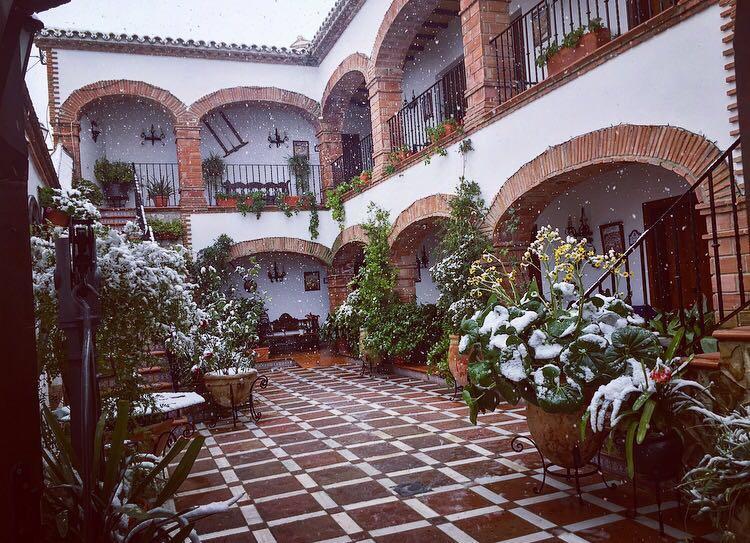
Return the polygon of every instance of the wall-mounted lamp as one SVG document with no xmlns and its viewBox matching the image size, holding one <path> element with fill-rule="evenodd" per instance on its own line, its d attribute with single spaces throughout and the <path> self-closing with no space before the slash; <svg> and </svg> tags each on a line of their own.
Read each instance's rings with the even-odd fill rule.
<svg viewBox="0 0 750 543">
<path fill-rule="evenodd" d="M 141 144 L 144 145 L 147 141 L 152 143 L 152 147 L 158 140 L 164 147 L 166 144 L 165 140 L 165 135 L 163 131 L 160 126 L 155 129 L 153 123 L 148 130 L 148 132 L 144 130 L 141 134 L 142 141 Z M 157 129 L 160 132 L 157 136 Z"/>
<path fill-rule="evenodd" d="M 272 267 L 270 267 L 267 273 L 268 277 L 271 282 L 282 282 L 286 276 L 286 272 L 282 265 L 281 273 L 279 271 L 278 266 L 275 260 Z"/>
<path fill-rule="evenodd" d="M 286 131 L 283 132 L 283 138 L 276 127 L 274 126 L 273 130 L 269 131 L 268 140 L 269 144 L 269 148 L 275 144 L 277 148 L 286 143 L 289 139 L 288 135 Z"/>
<path fill-rule="evenodd" d="M 417 261 L 418 267 L 422 268 L 427 269 L 429 265 L 429 260 L 427 251 L 425 246 L 424 245 L 422 246 L 421 259 L 419 255 L 417 257 Z"/>
<path fill-rule="evenodd" d="M 581 207 L 581 214 L 577 229 L 574 225 L 574 218 L 569 214 L 566 230 L 565 229 L 566 235 L 581 239 L 586 239 L 588 243 L 593 243 L 593 232 L 590 227 L 585 212 L 585 208 Z"/>
<path fill-rule="evenodd" d="M 98 124 L 96 120 L 92 120 L 91 123 L 90 133 L 91 133 L 92 140 L 96 143 L 98 138 L 101 133 L 101 131 L 98 126 Z"/>
</svg>

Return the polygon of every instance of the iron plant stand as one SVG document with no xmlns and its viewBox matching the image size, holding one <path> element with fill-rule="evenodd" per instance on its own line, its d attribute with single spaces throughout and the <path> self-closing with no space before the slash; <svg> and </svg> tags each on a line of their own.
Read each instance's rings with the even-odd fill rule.
<svg viewBox="0 0 750 543">
<path fill-rule="evenodd" d="M 207 401 L 204 410 L 204 419 L 207 425 L 211 428 L 215 427 L 218 421 L 231 415 L 233 427 L 235 430 L 242 410 L 249 410 L 252 420 L 257 424 L 263 415 L 261 411 L 255 409 L 254 402 L 254 393 L 256 385 L 263 389 L 267 388 L 269 380 L 267 376 L 263 375 L 259 375 L 251 385 L 248 402 L 238 404 L 235 400 L 234 387 L 229 384 L 231 405 L 230 407 L 224 407 L 215 402 L 210 393 L 206 394 Z"/>
<path fill-rule="evenodd" d="M 575 468 L 558 467 L 565 470 L 564 473 L 559 471 L 551 471 L 556 465 L 547 461 L 534 441 L 529 437 L 518 434 L 513 437 L 510 446 L 514 452 L 521 452 L 525 449 L 522 440 L 524 440 L 531 444 L 538 454 L 542 463 L 543 470 L 542 474 L 543 476 L 539 486 L 533 489 L 536 494 L 540 494 L 545 486 L 547 475 L 562 477 L 568 480 L 573 479 L 575 480 L 576 493 L 581 503 L 583 502 L 580 484 L 580 479 L 596 474 L 600 475 L 605 485 L 610 488 L 614 488 L 615 484 L 607 482 L 600 467 L 601 463 L 601 446 L 597 454 L 597 462 L 589 461 L 585 463 L 581 461 L 580 449 L 576 444 L 572 451 Z"/>
</svg>

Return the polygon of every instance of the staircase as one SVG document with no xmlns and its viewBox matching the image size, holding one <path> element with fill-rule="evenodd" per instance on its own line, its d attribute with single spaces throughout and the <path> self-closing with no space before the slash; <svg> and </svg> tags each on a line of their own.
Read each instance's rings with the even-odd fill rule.
<svg viewBox="0 0 750 543">
<path fill-rule="evenodd" d="M 136 213 L 134 208 L 100 208 L 101 218 L 101 223 L 108 227 L 120 230 L 124 227 L 127 222 L 137 223 Z"/>
</svg>

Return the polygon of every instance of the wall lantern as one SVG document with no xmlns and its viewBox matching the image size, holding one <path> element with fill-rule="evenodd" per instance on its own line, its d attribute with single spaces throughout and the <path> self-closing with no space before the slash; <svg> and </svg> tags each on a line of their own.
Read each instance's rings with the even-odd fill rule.
<svg viewBox="0 0 750 543">
<path fill-rule="evenodd" d="M 140 145 L 144 145 L 147 141 L 151 142 L 152 146 L 158 141 L 162 143 L 162 147 L 166 145 L 165 139 L 165 135 L 163 131 L 160 126 L 155 129 L 152 123 L 149 130 L 148 128 L 148 133 L 144 130 L 141 134 L 142 141 Z M 157 129 L 160 132 L 157 136 Z"/>
<path fill-rule="evenodd" d="M 96 120 L 92 120 L 91 122 L 91 126 L 90 130 L 92 139 L 96 144 L 98 138 L 101 133 L 101 131 L 98 126 L 98 124 Z"/>
<path fill-rule="evenodd" d="M 278 267 L 276 260 L 275 262 L 274 260 L 272 268 L 270 266 L 267 273 L 268 277 L 271 282 L 282 282 L 286 276 L 286 272 L 282 265 L 282 271 L 280 273 Z"/>
<path fill-rule="evenodd" d="M 274 126 L 273 130 L 269 132 L 268 139 L 269 145 L 269 149 L 274 143 L 278 149 L 282 144 L 286 144 L 289 139 L 288 135 L 286 131 L 283 132 L 283 138 L 280 134 L 277 128 Z"/>
<path fill-rule="evenodd" d="M 574 221 L 573 216 L 569 215 L 565 233 L 570 236 L 580 239 L 586 239 L 587 243 L 589 244 L 593 243 L 593 232 L 590 227 L 585 212 L 585 208 L 582 206 L 578 227 L 574 227 Z"/>
<path fill-rule="evenodd" d="M 419 255 L 417 257 L 417 262 L 418 268 L 422 268 L 427 269 L 429 265 L 429 263 L 428 254 L 425 246 L 424 245 L 422 246 L 421 259 Z"/>
</svg>

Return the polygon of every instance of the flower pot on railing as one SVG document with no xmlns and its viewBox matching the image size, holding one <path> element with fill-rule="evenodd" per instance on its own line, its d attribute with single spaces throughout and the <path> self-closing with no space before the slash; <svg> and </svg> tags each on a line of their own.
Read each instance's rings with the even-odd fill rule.
<svg viewBox="0 0 750 543">
<path fill-rule="evenodd" d="M 44 216 L 49 222 L 56 226 L 63 227 L 67 227 L 69 223 L 70 217 L 65 213 L 57 209 L 51 208 L 46 208 Z"/>
<path fill-rule="evenodd" d="M 548 62 L 548 75 L 551 76 L 562 71 L 572 64 L 580 60 L 611 40 L 611 34 L 609 28 L 602 28 L 585 33 L 580 39 L 575 47 L 563 47 L 557 52 L 549 57 Z"/>
<path fill-rule="evenodd" d="M 169 197 L 164 195 L 156 195 L 151 197 L 152 202 L 154 207 L 159 208 L 163 208 L 168 206 Z"/>
<path fill-rule="evenodd" d="M 364 183 L 368 183 L 371 179 L 371 175 L 370 172 L 365 170 L 359 176 L 360 180 Z"/>
<path fill-rule="evenodd" d="M 217 207 L 224 208 L 236 208 L 238 200 L 238 198 L 234 196 L 222 196 L 216 195 L 216 203 Z M 247 201 L 248 205 L 252 205 L 252 199 L 248 197 Z"/>
<path fill-rule="evenodd" d="M 299 204 L 301 200 L 301 196 L 291 195 L 284 195 L 283 199 L 285 204 L 291 207 L 295 207 Z"/>
</svg>

